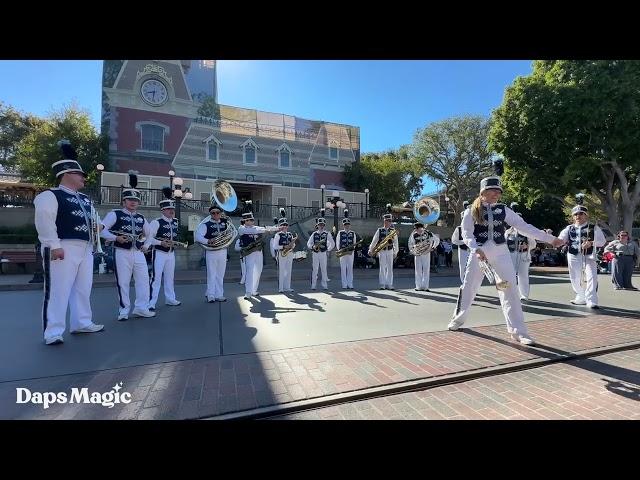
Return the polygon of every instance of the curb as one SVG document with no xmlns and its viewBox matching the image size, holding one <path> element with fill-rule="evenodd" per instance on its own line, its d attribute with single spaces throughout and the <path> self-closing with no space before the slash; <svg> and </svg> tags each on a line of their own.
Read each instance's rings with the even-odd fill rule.
<svg viewBox="0 0 640 480">
<path fill-rule="evenodd" d="M 554 358 L 540 358 L 518 362 L 445 375 L 401 382 L 304 400 L 295 401 L 283 404 L 211 416 L 195 418 L 202 420 L 219 420 L 262 419 L 350 402 L 434 388 L 450 384 L 454 384 L 491 376 L 537 368 L 555 363 L 564 362 L 595 356 L 640 348 L 640 341 L 616 345 L 599 347 L 565 355 L 558 355 Z M 520 347 L 524 348 L 538 348 L 536 347 Z"/>
</svg>

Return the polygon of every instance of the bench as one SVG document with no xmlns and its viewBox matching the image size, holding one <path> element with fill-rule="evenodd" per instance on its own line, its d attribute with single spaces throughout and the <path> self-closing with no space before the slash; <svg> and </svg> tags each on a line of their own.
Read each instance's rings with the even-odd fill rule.
<svg viewBox="0 0 640 480">
<path fill-rule="evenodd" d="M 36 263 L 36 254 L 34 250 L 5 250 L 0 253 L 0 273 L 4 273 L 3 268 L 4 265 L 10 263 L 14 263 L 22 266 L 26 274 L 26 264 Z"/>
</svg>

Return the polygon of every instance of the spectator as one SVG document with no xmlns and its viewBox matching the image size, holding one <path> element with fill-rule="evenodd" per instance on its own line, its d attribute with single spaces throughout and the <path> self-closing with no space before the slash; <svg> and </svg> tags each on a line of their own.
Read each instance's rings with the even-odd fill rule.
<svg viewBox="0 0 640 480">
<path fill-rule="evenodd" d="M 443 243 L 443 247 L 446 265 L 447 268 L 452 268 L 453 247 L 450 238 L 446 238 Z"/>
<path fill-rule="evenodd" d="M 610 244 L 605 247 L 605 251 L 613 253 L 615 256 L 612 261 L 611 273 L 612 275 L 612 281 L 615 290 L 639 290 L 631 284 L 633 269 L 639 256 L 640 250 L 635 242 L 631 241 L 628 232 L 623 230 L 618 233 L 617 240 L 613 240 Z"/>
</svg>

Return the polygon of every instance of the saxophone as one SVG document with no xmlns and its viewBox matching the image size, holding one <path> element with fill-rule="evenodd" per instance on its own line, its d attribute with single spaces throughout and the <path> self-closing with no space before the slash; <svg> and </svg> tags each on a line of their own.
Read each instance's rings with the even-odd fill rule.
<svg viewBox="0 0 640 480">
<path fill-rule="evenodd" d="M 343 248 L 336 251 L 336 258 L 340 258 L 345 255 L 350 254 L 360 245 L 362 244 L 363 240 L 364 239 L 359 239 L 355 244 L 347 246 Z"/>
<path fill-rule="evenodd" d="M 280 252 L 280 256 L 285 257 L 293 250 L 294 250 L 298 236 L 297 234 L 293 233 L 293 237 L 291 242 L 287 245 L 283 247 L 283 248 Z"/>
<path fill-rule="evenodd" d="M 383 240 L 379 241 L 375 248 L 373 250 L 371 256 L 375 256 L 381 251 L 387 247 L 389 242 L 390 242 L 399 234 L 398 229 L 392 228 L 390 232 L 387 234 Z"/>
<path fill-rule="evenodd" d="M 243 258 L 257 251 L 262 251 L 264 244 L 262 238 L 261 238 L 252 242 L 245 247 L 241 248 L 240 253 L 240 258 Z"/>
</svg>

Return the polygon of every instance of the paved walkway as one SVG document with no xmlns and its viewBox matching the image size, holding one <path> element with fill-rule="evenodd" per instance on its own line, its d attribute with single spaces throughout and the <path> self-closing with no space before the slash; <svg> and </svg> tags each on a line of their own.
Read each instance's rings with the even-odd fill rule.
<svg viewBox="0 0 640 480">
<path fill-rule="evenodd" d="M 377 393 L 396 393 L 408 388 L 424 387 L 499 374 L 512 369 L 539 367 L 583 353 L 640 347 L 640 316 L 621 317 L 600 315 L 586 317 L 554 318 L 530 323 L 531 334 L 539 341 L 538 347 L 526 347 L 509 342 L 503 325 L 466 329 L 462 332 L 437 332 L 247 354 L 230 355 L 28 380 L 0 383 L 0 418 L 83 419 L 183 419 L 214 417 L 263 416 L 298 408 L 309 408 L 366 397 L 378 387 Z M 132 394 L 132 403 L 110 407 L 88 404 L 55 404 L 46 409 L 36 404 L 16 404 L 16 387 L 28 388 L 32 392 L 70 392 L 73 387 L 88 387 L 90 391 L 106 392 L 121 381 L 123 390 Z M 524 397 L 535 394 L 542 398 L 569 399 L 558 395 L 561 389 L 551 373 L 540 376 L 525 391 L 521 372 L 514 375 L 515 394 Z M 461 417 L 473 414 L 442 404 L 440 411 L 436 408 L 438 397 L 433 390 L 427 390 L 429 398 L 436 399 L 428 407 L 442 416 Z M 508 417 L 520 413 L 524 418 L 539 418 L 540 414 L 522 415 L 523 410 L 503 409 L 495 405 L 483 412 L 479 402 L 476 406 L 482 419 L 497 413 Z M 638 368 L 625 368 L 625 374 L 615 377 L 626 386 L 611 386 L 625 391 L 630 384 L 640 387 Z M 625 418 L 636 418 L 638 404 L 624 404 Z M 343 406 L 327 416 L 345 415 Z M 447 395 L 458 390 L 442 387 Z M 491 397 L 490 390 L 482 391 L 480 382 L 480 392 Z M 501 388 L 499 380 L 489 388 Z M 409 402 L 410 397 L 402 397 L 401 402 Z M 478 382 L 490 381 L 482 378 Z"/>
</svg>

